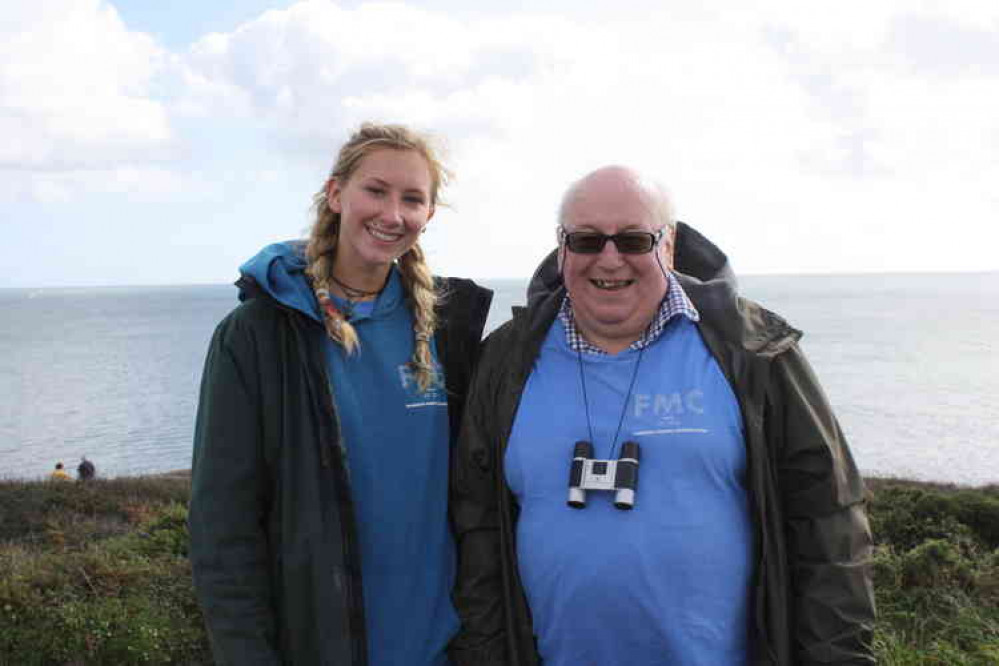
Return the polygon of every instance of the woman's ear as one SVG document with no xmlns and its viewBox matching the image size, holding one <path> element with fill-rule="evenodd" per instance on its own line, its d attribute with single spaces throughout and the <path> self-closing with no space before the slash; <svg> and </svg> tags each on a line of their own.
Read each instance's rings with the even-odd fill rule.
<svg viewBox="0 0 999 666">
<path fill-rule="evenodd" d="M 341 189 L 337 178 L 331 178 L 327 185 L 327 204 L 331 212 L 338 214 L 342 213 L 341 196 Z"/>
</svg>

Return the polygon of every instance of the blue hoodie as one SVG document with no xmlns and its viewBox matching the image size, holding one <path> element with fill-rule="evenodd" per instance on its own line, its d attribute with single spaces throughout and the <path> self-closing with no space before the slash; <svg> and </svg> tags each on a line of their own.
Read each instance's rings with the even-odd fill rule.
<svg viewBox="0 0 999 666">
<path fill-rule="evenodd" d="M 342 444 L 346 449 L 361 557 L 370 666 L 446 666 L 445 648 L 460 625 L 450 599 L 455 573 L 454 545 L 447 520 L 448 412 L 442 372 L 427 392 L 420 392 L 408 365 L 413 352 L 413 320 L 397 268 L 393 267 L 385 288 L 374 301 L 356 304 L 349 319 L 360 339 L 360 348 L 351 356 L 324 335 L 328 372 L 342 430 Z M 305 276 L 304 242 L 271 244 L 239 268 L 242 274 L 250 277 L 279 302 L 321 322 L 318 304 Z M 349 305 L 337 299 L 338 308 Z"/>
</svg>

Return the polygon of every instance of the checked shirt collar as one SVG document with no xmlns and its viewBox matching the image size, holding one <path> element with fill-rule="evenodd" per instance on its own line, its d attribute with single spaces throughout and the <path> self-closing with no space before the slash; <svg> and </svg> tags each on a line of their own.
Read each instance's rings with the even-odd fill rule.
<svg viewBox="0 0 999 666">
<path fill-rule="evenodd" d="M 639 350 L 648 346 L 658 339 L 668 323 L 675 317 L 684 316 L 694 322 L 699 321 L 699 314 L 673 273 L 668 272 L 668 289 L 653 320 L 642 336 L 628 347 L 633 350 Z M 588 342 L 583 336 L 576 325 L 569 296 L 565 295 L 558 316 L 566 329 L 566 339 L 570 348 L 574 351 L 600 355 L 608 355 L 605 351 Z"/>
</svg>

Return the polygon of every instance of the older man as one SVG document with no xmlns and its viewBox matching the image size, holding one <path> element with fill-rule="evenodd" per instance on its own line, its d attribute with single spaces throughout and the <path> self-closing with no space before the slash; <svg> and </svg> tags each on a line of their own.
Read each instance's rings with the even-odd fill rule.
<svg viewBox="0 0 999 666">
<path fill-rule="evenodd" d="M 568 189 L 561 208 L 558 251 L 535 275 L 528 306 L 488 338 L 469 402 L 454 471 L 453 517 L 459 545 L 459 577 L 455 597 L 466 630 L 454 646 L 455 662 L 466 665 L 515 664 L 633 666 L 870 664 L 874 610 L 870 571 L 871 537 L 863 507 L 864 487 L 835 418 L 797 343 L 801 334 L 761 306 L 737 297 L 724 254 L 687 226 L 674 224 L 665 194 L 630 169 L 609 166 L 588 175 Z"/>
</svg>

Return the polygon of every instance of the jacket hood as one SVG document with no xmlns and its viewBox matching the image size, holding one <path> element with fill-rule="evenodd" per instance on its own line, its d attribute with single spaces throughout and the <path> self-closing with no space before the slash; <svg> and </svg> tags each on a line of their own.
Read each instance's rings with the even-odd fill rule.
<svg viewBox="0 0 999 666">
<path fill-rule="evenodd" d="M 267 246 L 240 267 L 241 277 L 238 282 L 240 302 L 253 297 L 260 292 L 264 292 L 283 305 L 296 310 L 322 324 L 323 320 L 314 292 L 305 272 L 307 264 L 305 257 L 306 242 L 302 240 L 293 240 Z M 352 324 L 365 319 L 376 319 L 385 317 L 404 305 L 406 293 L 397 267 L 392 266 L 385 284 L 369 311 L 357 311 L 348 319 Z"/>
<path fill-rule="evenodd" d="M 800 338 L 801 333 L 786 323 L 782 318 L 752 302 L 739 297 L 737 291 L 737 279 L 726 254 L 712 242 L 688 224 L 678 221 L 676 225 L 673 271 L 703 317 L 723 332 L 728 339 L 752 351 L 770 354 L 781 352 Z M 557 248 L 547 255 L 535 271 L 528 288 L 528 310 L 534 309 L 548 298 L 556 297 L 560 303 L 564 288 L 557 260 Z M 542 322 L 534 322 L 534 326 L 548 326 Z"/>
<path fill-rule="evenodd" d="M 240 289 L 239 296 L 241 301 L 253 296 L 255 290 L 262 290 L 283 305 L 299 311 L 317 321 L 322 322 L 315 296 L 305 276 L 305 241 L 297 240 L 268 245 L 246 262 L 239 267 L 241 278 L 237 285 Z M 252 285 L 247 283 L 247 279 L 252 280 Z"/>
</svg>

